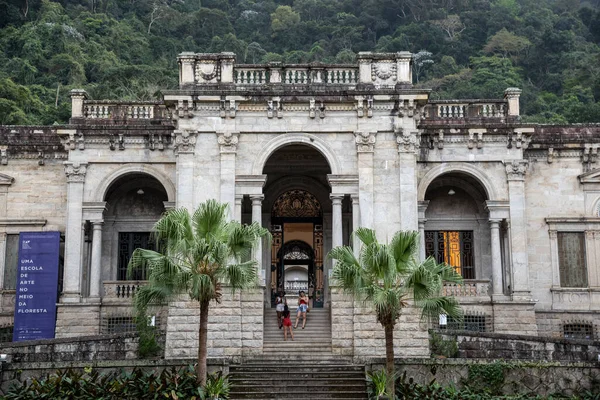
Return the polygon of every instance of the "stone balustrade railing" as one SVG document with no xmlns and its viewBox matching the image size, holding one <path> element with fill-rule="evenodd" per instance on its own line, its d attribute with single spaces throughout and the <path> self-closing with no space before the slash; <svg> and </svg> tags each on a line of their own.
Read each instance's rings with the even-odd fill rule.
<svg viewBox="0 0 600 400">
<path fill-rule="evenodd" d="M 424 120 L 445 120 L 447 121 L 473 119 L 503 119 L 507 117 L 508 113 L 508 104 L 506 100 L 475 100 L 471 101 L 453 100 L 445 101 L 432 101 L 425 107 Z"/>
<path fill-rule="evenodd" d="M 444 296 L 465 297 L 489 297 L 490 280 L 464 280 L 462 284 L 453 284 L 449 283 L 445 284 L 442 292 Z"/>
<path fill-rule="evenodd" d="M 130 303 L 137 290 L 142 286 L 146 285 L 146 281 L 104 281 L 103 284 L 104 291 L 103 302 Z"/>
<path fill-rule="evenodd" d="M 163 119 L 168 118 L 168 113 L 166 107 L 158 102 L 142 102 L 128 103 L 87 100 L 83 102 L 83 117 L 89 119 L 127 120 L 144 120 Z"/>
<path fill-rule="evenodd" d="M 278 64 L 271 65 L 238 65 L 234 66 L 233 71 L 234 83 L 237 85 L 261 85 L 272 84 L 295 85 L 321 84 L 344 85 L 353 86 L 358 83 L 359 75 L 359 70 L 357 66 L 347 65 L 330 65 L 326 66 L 314 65 L 290 65 L 282 66 Z"/>
</svg>

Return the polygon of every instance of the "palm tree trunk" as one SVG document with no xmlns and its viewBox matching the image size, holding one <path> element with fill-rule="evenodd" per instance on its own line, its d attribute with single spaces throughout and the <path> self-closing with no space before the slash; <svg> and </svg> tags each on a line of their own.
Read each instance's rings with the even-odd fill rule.
<svg viewBox="0 0 600 400">
<path fill-rule="evenodd" d="M 389 398 L 393 399 L 395 395 L 395 382 L 394 375 L 395 371 L 394 362 L 394 353 L 393 332 L 394 324 L 386 324 L 384 327 L 385 334 L 386 356 L 386 371 L 388 379 L 387 384 L 387 389 Z"/>
<path fill-rule="evenodd" d="M 200 314 L 199 331 L 198 352 L 197 375 L 197 382 L 200 386 L 205 387 L 207 376 L 207 346 L 208 324 L 208 319 L 209 301 L 205 300 L 200 302 Z"/>
</svg>

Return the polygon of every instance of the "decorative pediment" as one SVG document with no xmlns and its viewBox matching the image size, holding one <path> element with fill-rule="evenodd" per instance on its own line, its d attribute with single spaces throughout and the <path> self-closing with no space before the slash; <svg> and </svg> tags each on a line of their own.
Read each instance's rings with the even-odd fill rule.
<svg viewBox="0 0 600 400">
<path fill-rule="evenodd" d="M 3 174 L 0 173 L 0 185 L 10 185 L 14 182 L 14 178 L 10 176 Z"/>
<path fill-rule="evenodd" d="M 589 172 L 582 174 L 578 176 L 579 181 L 583 184 L 600 184 L 600 169 L 596 169 Z"/>
</svg>

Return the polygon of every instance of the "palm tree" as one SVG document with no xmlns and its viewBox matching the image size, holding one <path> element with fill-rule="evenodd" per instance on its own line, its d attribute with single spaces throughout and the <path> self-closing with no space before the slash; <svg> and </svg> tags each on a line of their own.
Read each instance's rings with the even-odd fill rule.
<svg viewBox="0 0 600 400">
<path fill-rule="evenodd" d="M 394 327 L 401 314 L 403 308 L 407 307 L 410 301 L 422 309 L 422 318 L 438 318 L 441 313 L 457 319 L 462 319 L 461 310 L 455 298 L 442 296 L 444 282 L 462 283 L 462 277 L 448 264 L 439 264 L 431 257 L 421 262 L 417 259 L 418 233 L 413 231 L 398 231 L 389 244 L 378 243 L 374 230 L 359 227 L 353 234 L 363 243 L 357 260 L 352 248 L 345 246 L 333 248 L 327 257 L 336 260 L 333 276 L 337 283 L 347 292 L 353 294 L 357 298 L 372 303 L 378 322 L 384 327 L 386 350 L 387 393 L 393 398 L 395 391 L 394 372 L 394 354 L 393 335 Z"/>
<path fill-rule="evenodd" d="M 135 296 L 134 303 L 137 310 L 144 310 L 150 305 L 163 304 L 176 296 L 187 293 L 192 300 L 199 302 L 200 312 L 197 375 L 198 383 L 202 386 L 206 384 L 207 358 L 208 314 L 210 301 L 220 302 L 222 286 L 230 286 L 233 290 L 246 288 L 256 284 L 258 278 L 256 261 L 251 259 L 251 252 L 261 238 L 269 236 L 269 232 L 257 223 L 243 225 L 235 221 L 227 221 L 227 205 L 212 200 L 202 203 L 191 216 L 186 208 L 175 209 L 167 212 L 153 227 L 153 236 L 160 251 L 136 249 L 132 256 L 128 267 L 130 271 L 141 268 L 147 268 L 148 284 L 139 289 Z"/>
</svg>

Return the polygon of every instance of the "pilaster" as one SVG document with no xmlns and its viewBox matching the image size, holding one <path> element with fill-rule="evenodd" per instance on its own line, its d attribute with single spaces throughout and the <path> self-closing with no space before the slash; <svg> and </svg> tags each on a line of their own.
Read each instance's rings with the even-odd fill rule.
<svg viewBox="0 0 600 400">
<path fill-rule="evenodd" d="M 508 185 L 509 197 L 511 236 L 511 251 L 513 275 L 513 299 L 526 301 L 530 300 L 529 270 L 528 265 L 527 221 L 526 216 L 525 185 L 525 176 L 528 165 L 528 160 L 516 160 L 505 163 Z"/>
<path fill-rule="evenodd" d="M 237 146 L 239 139 L 239 133 L 225 132 L 223 133 L 218 133 L 217 139 L 220 149 L 220 201 L 229 205 L 228 213 L 230 219 L 234 219 L 235 207 L 235 178 L 236 158 Z"/>
<path fill-rule="evenodd" d="M 177 207 L 185 207 L 192 212 L 194 205 L 194 157 L 196 141 L 196 132 L 186 130 L 174 131 L 175 138 L 173 147 L 177 157 L 176 176 L 177 198 Z"/>
<path fill-rule="evenodd" d="M 87 163 L 80 163 L 64 162 L 67 179 L 67 212 L 64 266 L 62 302 L 79 302 L 81 299 L 81 258 L 83 241 L 82 234 L 82 222 L 83 189 L 87 168 Z"/>
<path fill-rule="evenodd" d="M 361 199 L 359 208 L 360 210 L 360 227 L 373 228 L 373 213 L 374 191 L 374 151 L 376 140 L 376 132 L 355 132 L 355 141 L 357 148 L 359 187 L 359 195 Z"/>
<path fill-rule="evenodd" d="M 416 164 L 420 138 L 418 131 L 411 131 L 404 129 L 398 129 L 396 132 L 396 139 L 398 144 L 399 160 L 400 182 L 400 230 L 418 230 L 417 182 L 417 171 Z"/>
</svg>

